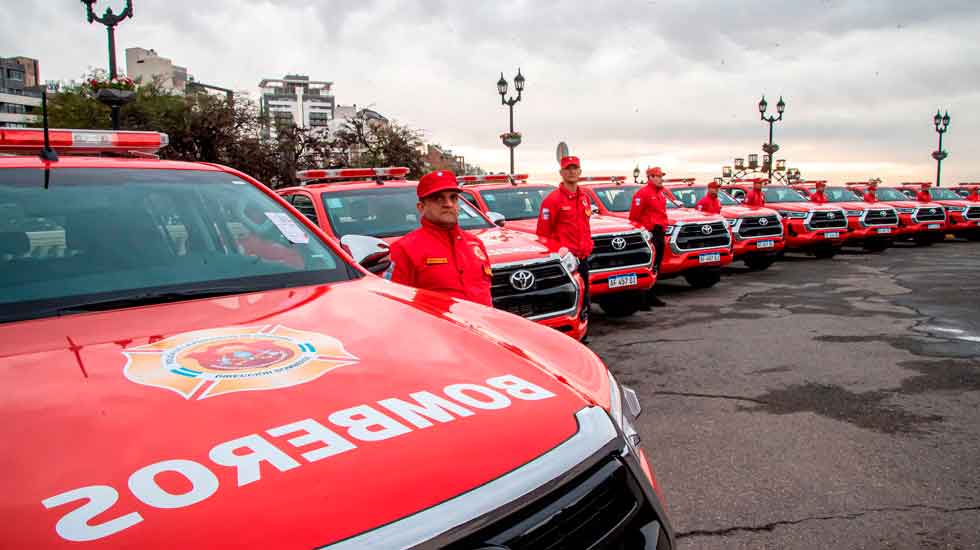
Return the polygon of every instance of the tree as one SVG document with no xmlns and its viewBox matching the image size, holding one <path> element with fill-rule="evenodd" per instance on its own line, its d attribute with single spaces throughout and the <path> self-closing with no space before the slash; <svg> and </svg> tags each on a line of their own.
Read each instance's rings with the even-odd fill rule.
<svg viewBox="0 0 980 550">
<path fill-rule="evenodd" d="M 334 156 L 347 166 L 354 167 L 403 166 L 409 168 L 409 179 L 418 179 L 423 174 L 424 164 L 422 152 L 423 143 L 419 132 L 393 122 L 383 122 L 375 120 L 369 120 L 361 115 L 348 120 L 341 129 L 336 132 L 334 142 Z"/>
</svg>

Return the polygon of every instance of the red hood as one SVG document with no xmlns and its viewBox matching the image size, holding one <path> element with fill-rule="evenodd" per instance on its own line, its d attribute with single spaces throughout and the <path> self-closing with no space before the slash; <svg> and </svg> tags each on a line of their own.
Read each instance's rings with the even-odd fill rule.
<svg viewBox="0 0 980 550">
<path fill-rule="evenodd" d="M 676 208 L 667 210 L 667 214 L 668 220 L 671 224 L 675 224 L 679 222 L 705 222 L 724 221 L 724 217 L 720 215 L 708 214 L 702 212 L 695 209 L 687 208 Z"/>
<path fill-rule="evenodd" d="M 977 204 L 977 203 L 966 200 L 942 199 L 938 200 L 934 200 L 933 202 L 940 205 L 945 206 L 951 206 L 968 208 Z"/>
<path fill-rule="evenodd" d="M 590 219 L 590 225 L 593 236 L 630 231 L 636 231 L 640 229 L 639 227 L 625 219 L 629 215 L 625 215 L 621 218 L 618 214 L 613 216 L 607 215 L 593 214 Z M 507 226 L 523 232 L 535 233 L 537 226 L 537 218 L 532 219 L 516 220 L 506 222 Z"/>
<path fill-rule="evenodd" d="M 766 202 L 767 206 L 778 211 L 779 210 L 798 212 L 815 211 L 838 211 L 843 209 L 837 206 L 833 206 L 830 204 L 819 204 L 807 201 L 805 202 L 794 202 L 776 203 Z"/>
<path fill-rule="evenodd" d="M 139 514 L 141 521 L 86 545 L 95 548 L 288 547 L 313 548 L 403 517 L 499 477 L 559 444 L 577 430 L 573 413 L 592 401 L 608 407 L 608 382 L 600 361 L 589 350 L 556 331 L 495 310 L 367 277 L 357 281 L 0 325 L 3 437 L 9 443 L 2 457 L 6 546 L 21 548 L 63 547 L 55 523 L 77 511 L 90 527 Z M 450 384 L 495 385 L 487 379 L 511 374 L 554 394 L 538 400 L 509 397 L 509 405 L 492 410 L 465 405 L 470 412 L 421 428 L 378 403 L 393 398 L 414 402 L 413 392 L 428 392 L 448 400 Z M 402 425 L 393 437 L 369 442 L 334 421 L 333 413 L 366 404 Z M 187 367 L 268 368 L 258 376 L 212 382 L 167 370 Z M 310 453 L 327 446 L 297 427 L 281 427 L 311 419 L 353 444 L 332 455 Z M 201 501 L 174 507 L 144 503 L 133 495 L 154 484 L 177 496 L 203 490 Z M 175 460 L 197 463 L 200 487 L 173 470 L 135 482 L 130 476 L 148 466 Z M 221 466 L 213 448 L 240 438 L 237 455 L 262 454 L 261 469 Z M 85 496 L 51 498 L 90 486 L 106 486 L 95 501 L 108 503 L 105 514 L 87 510 Z M 250 348 L 240 335 L 261 330 L 285 340 Z M 316 346 L 312 359 L 295 362 L 305 352 L 303 346 Z M 169 349 L 178 361 L 165 364 Z"/>
<path fill-rule="evenodd" d="M 722 206 L 722 215 L 727 218 L 732 218 L 751 217 L 775 215 L 777 213 L 774 209 L 763 207 L 753 207 L 741 205 Z"/>
<path fill-rule="evenodd" d="M 897 208 L 917 208 L 921 207 L 930 208 L 940 208 L 942 205 L 936 202 L 921 202 L 913 200 L 908 200 L 906 201 L 879 201 L 874 204 L 885 204 Z"/>
<path fill-rule="evenodd" d="M 828 206 L 837 206 L 849 210 L 866 210 L 876 208 L 881 208 L 882 204 L 879 202 L 872 203 L 864 201 L 846 201 L 842 202 L 825 203 Z"/>
</svg>

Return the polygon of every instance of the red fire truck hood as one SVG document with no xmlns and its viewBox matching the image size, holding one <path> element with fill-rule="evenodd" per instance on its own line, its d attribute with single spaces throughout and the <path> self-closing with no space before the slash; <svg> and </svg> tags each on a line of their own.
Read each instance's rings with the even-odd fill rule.
<svg viewBox="0 0 980 550">
<path fill-rule="evenodd" d="M 763 207 L 752 207 L 740 205 L 736 206 L 722 206 L 722 215 L 728 218 L 768 216 L 776 214 L 776 210 Z"/>
<path fill-rule="evenodd" d="M 615 216 L 595 214 L 590 217 L 590 225 L 593 236 L 614 233 L 618 233 L 628 231 L 638 231 L 640 228 L 626 219 Z M 537 218 L 532 219 L 506 221 L 507 227 L 526 232 L 535 233 L 537 226 Z"/>
<path fill-rule="evenodd" d="M 558 252 L 558 246 L 534 235 L 504 228 L 488 228 L 471 232 L 482 240 L 493 264 L 540 259 Z"/>
<path fill-rule="evenodd" d="M 78 548 L 315 548 L 402 518 L 499 477 L 560 444 L 577 430 L 574 412 L 592 403 L 608 407 L 608 383 L 604 367 L 591 351 L 556 331 L 502 312 L 368 277 L 363 280 L 5 324 L 0 325 L 3 435 L 7 447 L 1 458 L 5 544 L 13 548 L 64 547 L 67 539 L 94 539 Z M 436 403 L 436 413 L 418 414 L 422 403 Z"/>
<path fill-rule="evenodd" d="M 706 214 L 695 209 L 687 208 L 675 208 L 667 210 L 668 221 L 672 224 L 683 222 L 687 223 L 694 222 L 706 222 L 725 221 L 722 215 Z"/>
</svg>

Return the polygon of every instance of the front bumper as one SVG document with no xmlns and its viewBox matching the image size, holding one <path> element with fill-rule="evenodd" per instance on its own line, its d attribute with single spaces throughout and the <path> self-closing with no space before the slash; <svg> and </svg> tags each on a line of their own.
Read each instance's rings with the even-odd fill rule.
<svg viewBox="0 0 980 550">
<path fill-rule="evenodd" d="M 688 252 L 683 251 L 679 252 L 673 249 L 668 243 L 665 250 L 664 257 L 659 272 L 661 279 L 680 275 L 685 271 L 708 268 L 720 268 L 731 264 L 734 257 L 729 247 L 701 249 Z M 702 257 L 706 258 L 712 255 L 717 255 L 718 260 L 702 261 Z"/>
<path fill-rule="evenodd" d="M 786 242 L 784 238 L 780 236 L 762 237 L 746 239 L 736 239 L 733 244 L 733 255 L 735 260 L 741 259 L 751 256 L 766 256 L 775 255 L 783 251 L 786 246 Z M 759 242 L 772 242 L 772 247 L 760 247 Z"/>
<path fill-rule="evenodd" d="M 900 233 L 898 225 L 865 225 L 857 218 L 849 217 L 849 231 L 846 236 L 846 241 L 860 243 L 879 240 L 893 240 L 895 236 Z"/>
<path fill-rule="evenodd" d="M 911 237 L 919 234 L 928 233 L 942 233 L 945 223 L 941 221 L 916 222 L 910 214 L 900 214 L 899 236 Z"/>
<path fill-rule="evenodd" d="M 966 219 L 963 212 L 958 212 L 948 211 L 946 224 L 944 224 L 943 231 L 953 233 L 968 232 L 977 231 L 980 227 L 980 219 Z"/>
<path fill-rule="evenodd" d="M 622 292 L 637 291 L 647 290 L 652 287 L 656 281 L 657 277 L 649 266 L 637 268 L 616 269 L 590 273 L 590 295 L 594 297 Z M 610 288 L 609 283 L 610 278 L 630 274 L 635 274 L 637 278 L 637 284 L 635 285 Z"/>
<path fill-rule="evenodd" d="M 847 239 L 848 228 L 818 229 L 810 229 L 806 227 L 802 219 L 784 219 L 784 223 L 786 239 L 786 249 L 797 250 L 814 248 L 829 245 L 835 247 L 841 247 Z M 832 236 L 836 232 L 836 237 Z"/>
<path fill-rule="evenodd" d="M 492 481 L 449 500 L 373 530 L 326 547 L 330 550 L 351 550 L 365 548 L 445 548 L 451 550 L 467 550 L 489 546 L 506 548 L 532 534 L 546 532 L 549 537 L 545 542 L 551 545 L 615 545 L 630 542 L 629 547 L 663 550 L 676 549 L 676 540 L 654 485 L 644 456 L 633 450 L 604 409 L 592 405 L 576 413 L 579 429 L 575 435 L 538 458 Z M 602 487 L 617 490 L 621 501 L 632 502 L 631 510 L 607 519 L 596 514 L 591 517 L 572 518 L 576 501 L 593 496 L 592 488 L 613 476 L 618 478 Z M 566 540 L 569 521 L 589 522 L 598 530 L 590 530 L 596 540 Z"/>
</svg>

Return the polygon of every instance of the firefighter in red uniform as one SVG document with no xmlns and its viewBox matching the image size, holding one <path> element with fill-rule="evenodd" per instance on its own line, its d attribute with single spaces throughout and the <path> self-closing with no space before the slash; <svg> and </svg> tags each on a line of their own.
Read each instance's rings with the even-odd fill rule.
<svg viewBox="0 0 980 550">
<path fill-rule="evenodd" d="M 870 180 L 867 189 L 862 199 L 866 202 L 873 203 L 877 202 L 876 192 L 878 187 L 878 180 Z"/>
<path fill-rule="evenodd" d="M 562 183 L 543 200 L 540 208 L 536 232 L 540 236 L 550 239 L 567 248 L 579 261 L 579 271 L 584 282 L 583 306 L 581 316 L 583 320 L 587 319 L 590 306 L 589 277 L 589 264 L 588 259 L 594 249 L 591 234 L 590 218 L 592 214 L 591 205 L 586 194 L 578 188 L 578 183 L 581 173 L 580 160 L 574 156 L 565 156 L 560 161 Z"/>
<path fill-rule="evenodd" d="M 932 198 L 929 189 L 932 183 L 926 182 L 922 182 L 921 185 L 920 191 L 917 193 L 916 198 L 919 202 L 931 202 Z"/>
<path fill-rule="evenodd" d="M 420 180 L 417 188 L 418 208 L 422 226 L 409 233 L 390 246 L 391 265 L 385 273 L 385 277 L 397 283 L 442 293 L 492 307 L 491 288 L 491 267 L 484 244 L 479 239 L 460 228 L 458 222 L 460 191 L 454 173 L 447 171 L 437 171 L 424 175 Z"/>
<path fill-rule="evenodd" d="M 720 184 L 716 181 L 709 182 L 706 195 L 696 203 L 695 208 L 707 214 L 721 214 L 721 204 L 718 195 L 720 188 Z"/>
<path fill-rule="evenodd" d="M 973 187 L 970 192 L 965 198 L 965 200 L 977 202 L 980 202 L 980 187 Z"/>
<path fill-rule="evenodd" d="M 826 182 L 822 181 L 817 181 L 815 185 L 815 192 L 809 196 L 809 201 L 819 204 L 825 204 L 827 200 L 825 193 L 826 186 Z"/>
<path fill-rule="evenodd" d="M 629 213 L 629 220 L 641 226 L 651 232 L 652 236 L 651 240 L 655 249 L 654 272 L 658 274 L 663 259 L 665 246 L 665 231 L 669 223 L 666 212 L 666 197 L 663 187 L 663 178 L 665 174 L 660 167 L 647 168 L 647 184 L 640 189 L 634 194 Z M 648 305 L 659 307 L 666 305 L 651 290 L 647 295 Z"/>
<path fill-rule="evenodd" d="M 765 197 L 763 191 L 763 184 L 764 180 L 758 179 L 753 182 L 753 189 L 747 193 L 744 204 L 751 207 L 765 207 Z"/>
</svg>

